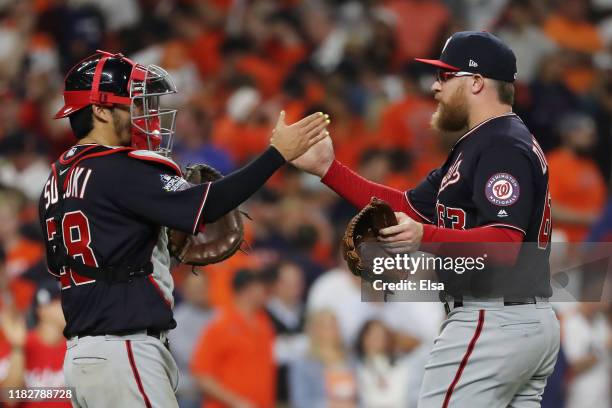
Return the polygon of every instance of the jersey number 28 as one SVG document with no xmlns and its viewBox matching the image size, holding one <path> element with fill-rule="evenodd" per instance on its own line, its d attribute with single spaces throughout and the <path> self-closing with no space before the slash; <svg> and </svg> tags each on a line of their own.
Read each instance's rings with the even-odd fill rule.
<svg viewBox="0 0 612 408">
<path fill-rule="evenodd" d="M 91 236 L 89 222 L 84 213 L 80 211 L 73 211 L 65 214 L 62 220 L 63 241 L 69 255 L 89 266 L 98 266 L 97 260 L 91 247 Z M 60 273 L 60 279 L 63 289 L 71 287 L 71 284 L 80 285 L 90 283 L 96 281 L 91 279 L 84 277 L 69 268 L 64 268 Z M 56 233 L 56 226 L 54 220 L 51 218 L 46 220 L 47 232 L 47 237 L 50 242 Z"/>
</svg>

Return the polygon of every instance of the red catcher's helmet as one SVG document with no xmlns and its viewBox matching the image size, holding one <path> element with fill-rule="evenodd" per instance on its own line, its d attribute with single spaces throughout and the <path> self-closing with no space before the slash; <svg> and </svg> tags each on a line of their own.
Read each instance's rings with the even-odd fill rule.
<svg viewBox="0 0 612 408">
<path fill-rule="evenodd" d="M 155 65 L 144 66 L 133 62 L 119 53 L 114 54 L 99 50 L 93 55 L 86 58 L 74 66 L 65 77 L 64 105 L 55 115 L 55 119 L 64 118 L 91 104 L 111 107 L 116 104 L 129 106 L 132 126 L 132 146 L 141 149 L 155 150 L 165 155 L 171 153 L 177 109 L 162 109 L 159 102 L 160 96 L 177 93 L 173 80 L 166 71 Z"/>
</svg>

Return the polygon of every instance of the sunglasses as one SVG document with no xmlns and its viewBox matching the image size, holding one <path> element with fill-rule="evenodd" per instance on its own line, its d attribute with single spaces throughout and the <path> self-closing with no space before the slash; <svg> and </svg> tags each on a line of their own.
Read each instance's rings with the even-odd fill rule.
<svg viewBox="0 0 612 408">
<path fill-rule="evenodd" d="M 437 72 L 436 79 L 438 82 L 443 83 L 454 77 L 458 77 L 473 76 L 478 75 L 473 73 L 461 71 L 457 72 L 453 71 L 448 71 L 438 70 Z"/>
</svg>

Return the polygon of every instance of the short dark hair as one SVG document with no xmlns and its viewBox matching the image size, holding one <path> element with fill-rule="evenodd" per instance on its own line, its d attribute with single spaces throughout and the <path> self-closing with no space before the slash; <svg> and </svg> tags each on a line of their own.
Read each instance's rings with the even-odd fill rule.
<svg viewBox="0 0 612 408">
<path fill-rule="evenodd" d="M 81 139 L 88 135 L 93 129 L 93 113 L 92 104 L 85 107 L 68 116 L 72 130 L 77 139 Z"/>
<path fill-rule="evenodd" d="M 242 268 L 237 270 L 232 280 L 232 288 L 235 293 L 239 292 L 255 283 L 265 283 L 262 274 L 250 269 Z"/>
<path fill-rule="evenodd" d="M 510 82 L 495 80 L 498 94 L 498 98 L 503 104 L 512 105 L 514 104 L 514 97 L 515 91 L 514 84 Z"/>
</svg>

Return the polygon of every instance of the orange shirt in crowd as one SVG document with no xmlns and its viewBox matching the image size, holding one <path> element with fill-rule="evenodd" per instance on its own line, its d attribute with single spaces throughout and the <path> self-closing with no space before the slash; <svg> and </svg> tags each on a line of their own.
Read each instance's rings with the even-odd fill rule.
<svg viewBox="0 0 612 408">
<path fill-rule="evenodd" d="M 34 294 L 36 290 L 36 284 L 29 280 L 19 278 L 15 278 L 10 280 L 8 284 L 8 289 L 12 297 L 12 301 L 15 307 L 18 311 L 25 312 L 31 307 L 33 299 Z M 0 299 L 0 306 L 2 306 L 2 302 Z"/>
<path fill-rule="evenodd" d="M 44 255 L 44 249 L 41 243 L 24 239 L 20 239 L 17 244 L 6 250 L 6 272 L 9 278 L 14 278 L 20 275 L 28 269 L 38 263 Z"/>
<path fill-rule="evenodd" d="M 561 47 L 569 50 L 587 53 L 593 53 L 602 49 L 604 44 L 595 25 L 587 21 L 577 21 L 571 20 L 559 15 L 553 15 L 547 19 L 544 25 L 544 30 L 545 34 Z"/>
<path fill-rule="evenodd" d="M 335 120 L 332 116 L 331 123 L 328 127 L 329 132 L 332 136 L 336 158 L 344 164 L 352 168 L 357 168 L 362 154 L 368 149 L 381 147 L 375 135 L 367 129 L 363 121 L 355 117 L 350 117 L 344 120 Z"/>
<path fill-rule="evenodd" d="M 225 307 L 230 305 L 233 300 L 232 281 L 235 274 L 238 270 L 245 268 L 254 268 L 257 264 L 257 260 L 241 252 L 237 252 L 236 254 L 224 261 L 219 263 L 208 265 L 201 270 L 207 275 L 209 287 L 209 302 L 212 307 Z"/>
<path fill-rule="evenodd" d="M 595 163 L 590 159 L 577 156 L 567 149 L 558 149 L 547 155 L 550 174 L 549 183 L 553 206 L 556 204 L 576 211 L 600 213 L 606 201 L 606 185 Z M 588 231 L 588 227 L 567 224 L 553 220 L 553 227 L 566 233 L 570 242 L 579 242 L 584 239 Z"/>
<path fill-rule="evenodd" d="M 386 3 L 385 8 L 394 13 L 397 18 L 394 28 L 396 33 L 398 44 L 398 63 L 408 61 L 415 57 L 425 57 L 430 56 L 445 27 L 449 22 L 449 11 L 444 4 L 436 0 L 419 1 L 409 0 L 391 0 Z"/>
<path fill-rule="evenodd" d="M 271 127 L 267 124 L 261 125 L 238 123 L 228 116 L 224 116 L 216 121 L 213 127 L 212 140 L 213 144 L 218 147 L 227 151 L 237 163 L 241 163 L 252 157 L 258 155 L 266 149 L 269 144 Z"/>
<path fill-rule="evenodd" d="M 247 55 L 241 58 L 240 58 L 236 65 L 238 71 L 251 76 L 255 79 L 258 89 L 264 97 L 269 97 L 277 93 L 280 89 L 285 72 L 282 66 L 273 61 L 254 55 Z"/>
<path fill-rule="evenodd" d="M 204 78 L 209 78 L 219 73 L 222 65 L 220 50 L 224 38 L 221 33 L 207 32 L 200 35 L 189 43 L 189 51 L 191 58 L 196 65 L 200 74 Z"/>
<path fill-rule="evenodd" d="M 413 161 L 409 174 L 405 175 L 406 180 L 402 183 L 400 178 L 394 178 L 389 185 L 395 187 L 412 188 L 425 177 L 434 168 L 438 167 L 444 162 L 446 154 L 440 151 L 438 134 L 431 129 L 431 118 L 436 109 L 436 105 L 433 100 L 414 96 L 408 96 L 402 100 L 389 105 L 381 115 L 378 136 L 380 146 L 404 149 L 410 153 Z"/>
<path fill-rule="evenodd" d="M 434 133 L 431 129 L 431 118 L 436 109 L 436 105 L 431 99 L 427 99 L 415 96 L 409 96 L 399 101 L 388 105 L 381 115 L 379 129 L 379 137 L 382 143 L 388 146 L 399 147 L 407 149 L 411 149 L 429 142 L 435 137 Z"/>
<path fill-rule="evenodd" d="M 276 369 L 273 356 L 274 331 L 268 317 L 263 311 L 252 317 L 247 318 L 232 306 L 223 309 L 203 332 L 194 349 L 191 365 L 191 369 L 194 376 L 210 376 L 221 385 L 251 402 L 258 408 L 270 408 L 275 406 Z M 226 406 L 207 396 L 203 404 L 203 408 L 222 408 Z"/>
<path fill-rule="evenodd" d="M 32 330 L 28 334 L 24 350 L 25 352 L 25 387 L 29 388 L 36 387 L 65 387 L 65 379 L 63 371 L 63 364 L 66 351 L 66 342 L 64 338 L 53 345 L 46 344 L 40 337 L 36 330 Z M 68 408 L 72 406 L 69 401 L 56 402 L 46 402 L 44 407 L 55 408 Z M 36 408 L 42 406 L 37 402 L 26 403 L 19 406 L 22 408 Z"/>
<path fill-rule="evenodd" d="M 545 34 L 561 47 L 569 50 L 588 54 L 592 54 L 603 49 L 604 45 L 603 41 L 595 25 L 587 21 L 577 21 L 571 20 L 559 15 L 553 15 L 547 19 L 544 25 Z M 579 64 L 568 68 L 564 74 L 564 81 L 571 90 L 577 93 L 583 93 L 590 90 L 596 79 L 596 73 L 589 65 Z"/>
</svg>

